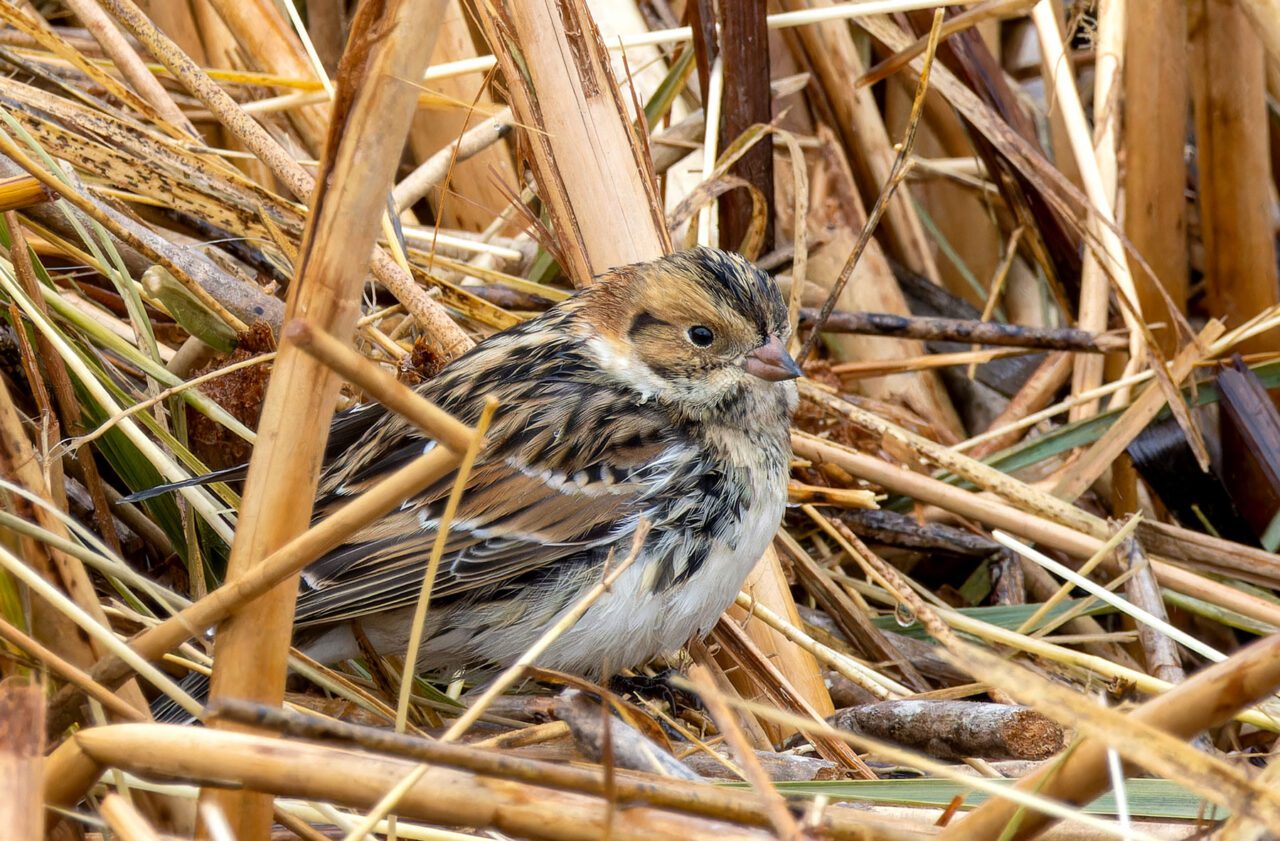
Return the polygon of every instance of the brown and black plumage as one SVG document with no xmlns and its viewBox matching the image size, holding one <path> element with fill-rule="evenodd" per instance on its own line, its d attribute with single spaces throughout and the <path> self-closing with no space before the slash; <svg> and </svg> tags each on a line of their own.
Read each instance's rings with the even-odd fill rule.
<svg viewBox="0 0 1280 841">
<path fill-rule="evenodd" d="M 608 272 L 595 285 L 528 322 L 488 338 L 419 389 L 423 395 L 467 423 L 475 423 L 488 396 L 500 400 L 488 439 L 468 481 L 433 591 L 420 663 L 434 674 L 484 670 L 510 664 L 602 575 L 607 558 L 627 556 L 640 520 L 650 525 L 637 560 L 614 585 L 539 661 L 544 666 L 593 676 L 638 664 L 705 632 L 732 600 L 776 529 L 784 508 L 789 455 L 788 428 L 798 371 L 783 347 L 788 331 L 785 306 L 771 278 L 739 256 L 706 248 Z M 350 622 L 357 621 L 374 646 L 387 653 L 401 654 L 450 479 L 446 479 L 348 540 L 305 570 L 297 605 L 297 643 L 318 660 L 332 662 L 359 655 Z M 318 516 L 433 446 L 416 428 L 375 404 L 336 417 L 316 511 Z"/>
</svg>

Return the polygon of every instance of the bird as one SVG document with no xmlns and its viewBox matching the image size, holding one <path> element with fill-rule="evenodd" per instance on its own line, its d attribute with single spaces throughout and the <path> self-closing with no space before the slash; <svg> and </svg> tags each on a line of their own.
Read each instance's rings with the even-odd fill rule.
<svg viewBox="0 0 1280 841">
<path fill-rule="evenodd" d="M 498 401 L 486 441 L 467 479 L 435 580 L 418 658 L 424 674 L 448 678 L 489 674 L 509 666 L 604 577 L 607 568 L 635 553 L 632 563 L 574 624 L 541 653 L 536 665 L 598 680 L 646 663 L 705 634 L 730 604 L 776 532 L 785 510 L 790 459 L 789 424 L 798 399 L 794 379 L 802 373 L 786 349 L 790 331 L 787 307 L 773 279 L 739 254 L 701 247 L 606 271 L 593 284 L 534 318 L 487 337 L 418 388 L 420 395 L 473 426 L 489 398 Z M 353 622 L 379 654 L 404 655 L 426 566 L 453 479 L 448 476 L 349 538 L 303 570 L 296 606 L 295 642 L 309 657 L 329 664 L 362 656 Z M 313 516 L 318 519 L 436 445 L 413 425 L 375 402 L 335 415 Z"/>
</svg>

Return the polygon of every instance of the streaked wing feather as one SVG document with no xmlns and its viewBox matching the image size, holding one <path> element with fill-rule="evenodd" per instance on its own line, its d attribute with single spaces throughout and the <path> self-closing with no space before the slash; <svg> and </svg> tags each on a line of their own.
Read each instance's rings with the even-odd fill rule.
<svg viewBox="0 0 1280 841">
<path fill-rule="evenodd" d="M 575 555 L 594 551 L 628 537 L 640 515 L 692 455 L 687 432 L 653 402 L 637 402 L 633 393 L 594 378 L 597 367 L 585 362 L 579 342 L 568 333 L 529 324 L 474 349 L 424 386 L 420 393 L 468 424 L 474 423 L 488 394 L 496 394 L 501 401 L 488 435 L 489 444 L 473 469 L 449 534 L 432 597 L 445 600 L 505 583 Z M 296 612 L 300 624 L 314 624 L 373 613 L 415 602 L 444 504 L 453 483 L 450 475 L 308 567 Z M 415 428 L 382 410 L 379 419 L 366 426 L 353 417 L 342 431 L 347 441 L 343 456 L 326 469 L 317 516 L 366 488 L 431 445 Z"/>
<path fill-rule="evenodd" d="M 447 600 L 471 591 L 498 585 L 566 557 L 621 540 L 634 529 L 638 511 L 643 507 L 649 483 L 643 481 L 616 481 L 619 475 L 650 479 L 646 472 L 651 462 L 618 465 L 612 461 L 608 480 L 578 481 L 562 473 L 521 469 L 513 458 L 482 461 L 472 472 L 448 536 L 432 597 Z M 436 534 L 435 527 L 453 478 L 441 481 L 400 510 L 362 530 L 307 569 L 296 612 L 299 626 L 348 619 L 410 605 L 416 598 Z M 578 477 L 603 475 L 601 471 L 575 465 Z M 362 477 L 362 485 L 378 477 Z"/>
</svg>

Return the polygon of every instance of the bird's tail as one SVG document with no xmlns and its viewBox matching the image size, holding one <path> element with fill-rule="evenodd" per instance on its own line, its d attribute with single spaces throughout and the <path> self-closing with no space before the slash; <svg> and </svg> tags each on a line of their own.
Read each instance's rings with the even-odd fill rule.
<svg viewBox="0 0 1280 841">
<path fill-rule="evenodd" d="M 140 502 L 169 492 L 186 488 L 222 482 L 242 481 L 247 473 L 248 465 L 237 465 L 180 481 L 160 485 L 150 488 L 122 497 L 121 502 L 130 503 Z"/>
<path fill-rule="evenodd" d="M 151 715 L 157 723 L 174 724 L 191 724 L 196 720 L 191 714 L 167 695 L 162 695 L 154 700 L 151 706 Z M 210 678 L 200 672 L 189 672 L 179 683 L 179 687 L 203 706 L 207 705 L 210 691 Z"/>
</svg>

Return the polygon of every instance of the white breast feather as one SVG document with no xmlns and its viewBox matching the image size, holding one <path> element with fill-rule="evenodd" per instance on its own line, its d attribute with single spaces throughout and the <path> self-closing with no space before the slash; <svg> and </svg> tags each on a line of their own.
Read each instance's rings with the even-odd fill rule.
<svg viewBox="0 0 1280 841">
<path fill-rule="evenodd" d="M 665 592 L 655 592 L 644 582 L 653 564 L 641 556 L 586 615 L 549 650 L 541 661 L 550 667 L 577 670 L 642 663 L 658 655 L 673 652 L 694 635 L 707 632 L 722 612 L 733 602 L 743 582 L 775 534 L 785 502 L 780 493 L 760 497 L 743 515 L 743 530 L 734 551 L 722 544 L 713 548 L 700 568 L 687 580 Z"/>
</svg>

